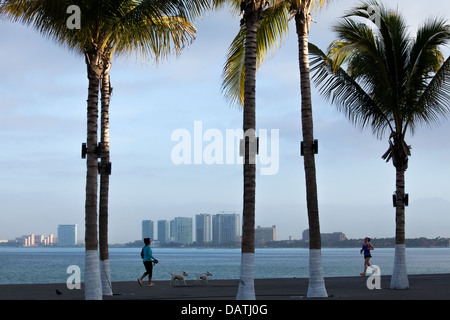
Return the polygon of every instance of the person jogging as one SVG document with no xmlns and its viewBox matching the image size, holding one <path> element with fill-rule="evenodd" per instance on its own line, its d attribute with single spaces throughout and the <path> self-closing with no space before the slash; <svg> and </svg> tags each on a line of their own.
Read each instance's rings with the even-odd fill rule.
<svg viewBox="0 0 450 320">
<path fill-rule="evenodd" d="M 364 243 L 361 248 L 360 253 L 361 255 L 364 251 L 364 268 L 363 273 L 360 273 L 360 275 L 364 276 L 366 275 L 366 271 L 368 266 L 372 267 L 372 265 L 370 263 L 370 258 L 372 258 L 370 251 L 375 249 L 374 248 L 373 246 L 370 242 L 370 239 L 371 238 L 367 237 L 364 239 Z"/>
</svg>

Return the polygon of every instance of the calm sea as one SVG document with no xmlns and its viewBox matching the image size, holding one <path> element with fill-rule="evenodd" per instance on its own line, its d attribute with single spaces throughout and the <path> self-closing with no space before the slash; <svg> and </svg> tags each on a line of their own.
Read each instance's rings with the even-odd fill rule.
<svg viewBox="0 0 450 320">
<path fill-rule="evenodd" d="M 71 265 L 78 265 L 82 271 L 82 282 L 84 266 L 84 248 L 0 248 L 0 284 L 61 283 L 65 283 L 68 277 L 67 268 Z M 240 270 L 240 249 L 153 248 L 153 256 L 161 262 L 154 267 L 153 280 L 170 280 L 170 273 L 180 273 L 185 270 L 189 275 L 186 280 L 194 281 L 198 273 L 212 272 L 212 279 L 238 279 Z M 255 278 L 308 278 L 308 249 L 300 248 L 278 248 L 276 249 L 256 249 L 255 258 Z M 407 248 L 407 267 L 410 274 L 450 273 L 450 248 Z M 363 267 L 363 258 L 359 252 L 359 248 L 323 248 L 322 252 L 324 272 L 325 277 L 348 276 L 359 275 Z M 110 248 L 111 281 L 134 281 L 145 271 L 140 256 L 140 248 Z M 381 274 L 387 275 L 392 273 L 394 256 L 394 248 L 378 248 L 373 253 L 372 263 L 380 267 Z"/>
</svg>

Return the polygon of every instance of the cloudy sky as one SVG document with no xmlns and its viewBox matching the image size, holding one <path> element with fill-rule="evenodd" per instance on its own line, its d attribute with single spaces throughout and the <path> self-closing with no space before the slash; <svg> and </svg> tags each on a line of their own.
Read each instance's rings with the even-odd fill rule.
<svg viewBox="0 0 450 320">
<path fill-rule="evenodd" d="M 196 24 L 198 31 L 197 40 L 180 55 L 158 64 L 131 56 L 114 60 L 110 78 L 114 89 L 111 102 L 110 128 L 112 172 L 110 188 L 110 243 L 118 243 L 141 239 L 141 220 L 173 219 L 178 216 L 194 217 L 198 213 L 242 212 L 242 166 L 236 162 L 220 164 L 194 164 L 194 144 L 205 152 L 211 143 L 206 134 L 222 135 L 225 153 L 226 131 L 242 128 L 242 111 L 235 106 L 231 106 L 221 93 L 221 74 L 227 49 L 238 29 L 239 20 L 226 9 L 207 15 Z M 61 48 L 32 29 L 0 20 L 0 239 L 11 239 L 24 234 L 56 234 L 58 224 L 79 224 L 79 239 L 84 239 L 85 161 L 80 158 L 81 143 L 86 140 L 86 118 L 87 80 L 84 59 Z M 391 163 L 386 163 L 380 158 L 387 148 L 387 136 L 379 140 L 368 131 L 362 131 L 349 123 L 347 119 L 319 95 L 313 86 L 314 135 L 319 141 L 319 153 L 316 158 L 321 232 L 343 231 L 349 238 L 395 236 L 395 224 L 391 196 L 395 188 L 395 170 Z M 306 208 L 303 160 L 298 153 L 301 139 L 298 53 L 294 22 L 291 22 L 289 35 L 275 55 L 262 66 L 257 75 L 257 131 L 279 132 L 278 157 L 272 152 L 272 163 L 278 169 L 273 175 L 262 174 L 261 168 L 268 168 L 268 163 L 258 163 L 256 198 L 256 224 L 263 226 L 277 225 L 277 239 L 301 238 L 301 232 L 308 227 Z M 450 196 L 447 185 L 450 177 L 449 121 L 443 120 L 441 126 L 420 128 L 413 137 L 408 136 L 407 141 L 412 147 L 412 154 L 406 174 L 406 191 L 411 198 L 406 211 L 406 237 L 450 237 Z M 450 3 L 446 0 L 398 0 L 385 2 L 391 7 L 396 7 L 406 18 L 413 32 L 426 18 L 438 15 L 450 18 Z M 309 40 L 324 50 L 335 37 L 330 28 L 335 19 L 358 2 L 354 0 L 342 0 L 334 2 L 315 16 Z M 173 151 L 181 142 L 172 138 L 181 132 L 190 133 L 192 143 L 191 164 L 175 164 Z M 450 56 L 449 48 L 444 48 L 445 57 Z"/>
</svg>

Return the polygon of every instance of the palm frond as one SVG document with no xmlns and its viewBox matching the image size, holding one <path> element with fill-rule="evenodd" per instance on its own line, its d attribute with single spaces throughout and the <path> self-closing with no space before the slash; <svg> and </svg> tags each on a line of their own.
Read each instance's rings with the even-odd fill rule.
<svg viewBox="0 0 450 320">
<path fill-rule="evenodd" d="M 289 13 L 287 10 L 286 3 L 280 2 L 265 10 L 257 31 L 257 68 L 259 68 L 263 62 L 275 53 L 277 49 L 282 43 L 288 32 L 288 25 Z M 245 50 L 245 42 L 246 32 L 245 25 L 242 25 L 238 33 L 230 45 L 222 74 L 222 91 L 231 104 L 243 105 L 244 97 L 244 90 L 245 68 L 244 64 Z"/>
<path fill-rule="evenodd" d="M 196 30 L 192 23 L 189 19 L 195 19 L 205 10 L 210 9 L 210 0 L 127 0 L 105 1 L 79 0 L 5 0 L 1 2 L 0 15 L 10 20 L 20 22 L 32 26 L 42 34 L 78 53 L 84 53 L 90 46 L 99 47 L 112 53 L 114 50 L 121 54 L 136 50 L 147 56 L 157 59 L 165 57 L 173 51 L 178 53 L 195 39 Z M 78 31 L 67 28 L 67 8 L 71 5 L 77 5 L 81 10 L 81 17 L 82 27 Z"/>
<path fill-rule="evenodd" d="M 128 54 L 134 51 L 139 51 L 144 57 L 147 56 L 154 58 L 157 62 L 160 58 L 166 58 L 170 53 L 175 52 L 179 54 L 184 47 L 192 43 L 196 35 L 196 30 L 193 24 L 185 18 L 181 17 L 170 17 L 160 16 L 154 17 L 147 12 L 134 12 L 135 9 L 126 13 L 123 18 L 118 21 L 115 27 L 111 30 L 107 45 L 115 48 L 116 54 Z"/>
<path fill-rule="evenodd" d="M 138 1 L 130 1 L 133 2 L 137 2 L 147 11 L 151 10 L 154 11 L 155 9 L 163 16 L 173 16 L 182 17 L 193 21 L 201 16 L 207 10 L 211 9 L 212 5 L 211 0 L 140 0 Z"/>
<path fill-rule="evenodd" d="M 67 27 L 67 20 L 69 16 L 66 11 L 70 5 L 81 5 L 83 1 L 57 0 L 5 0 L 1 2 L 0 11 L 0 16 L 7 20 L 14 22 L 18 22 L 36 29 L 40 34 L 73 51 L 79 52 L 80 46 L 85 46 L 85 43 L 81 44 L 77 34 L 84 33 L 83 38 L 92 38 L 92 35 L 88 34 L 86 29 L 79 32 L 72 30 Z M 96 10 L 86 10 L 91 14 Z"/>
<path fill-rule="evenodd" d="M 408 72 L 408 95 L 409 103 L 415 102 L 425 89 L 431 79 L 431 75 L 439 70 L 445 59 L 444 58 L 441 51 L 437 48 L 448 43 L 450 38 L 450 29 L 445 20 L 441 18 L 434 18 L 432 19 L 428 19 L 418 30 L 415 40 L 411 42 L 410 58 Z"/>
<path fill-rule="evenodd" d="M 415 104 L 413 104 L 413 108 L 408 116 L 408 122 L 404 129 L 409 128 L 413 134 L 414 130 L 418 123 L 434 124 L 438 124 L 442 118 L 447 119 L 450 113 L 450 56 L 442 65 L 431 80 L 424 91 L 423 91 Z"/>
<path fill-rule="evenodd" d="M 222 90 L 225 96 L 229 101 L 232 104 L 243 106 L 244 96 L 245 66 L 244 67 L 245 44 L 245 38 L 246 34 L 245 29 L 245 25 L 243 25 L 230 45 L 225 64 L 222 73 Z"/>
<path fill-rule="evenodd" d="M 419 29 L 415 39 L 410 38 L 407 31 L 407 25 L 402 15 L 379 4 L 373 0 L 368 0 L 347 13 L 334 30 L 339 38 L 331 44 L 326 55 L 312 44 L 311 48 L 313 80 L 319 87 L 320 93 L 338 106 L 352 122 L 361 126 L 371 125 L 373 130 L 380 138 L 388 127 L 392 133 L 403 139 L 408 128 L 413 134 L 416 127 L 421 123 L 431 124 L 450 114 L 450 61 L 444 61 L 440 46 L 450 43 L 450 27 L 444 19 L 430 19 Z M 369 10 L 370 6 L 376 8 L 378 21 L 374 24 Z M 348 71 L 342 70 L 345 65 Z"/>
<path fill-rule="evenodd" d="M 313 81 L 319 90 L 320 94 L 337 106 L 338 110 L 344 113 L 349 120 L 355 124 L 363 128 L 367 125 L 371 125 L 374 133 L 381 137 L 385 130 L 388 128 L 392 129 L 388 116 L 377 105 L 369 93 L 364 90 L 353 77 L 346 72 L 343 68 L 339 66 L 314 44 L 310 43 L 309 47 L 311 72 Z"/>
<path fill-rule="evenodd" d="M 321 10 L 324 7 L 331 3 L 334 0 L 315 0 L 311 1 L 311 6 L 310 11 L 313 12 L 317 12 Z"/>
<path fill-rule="evenodd" d="M 258 65 L 261 65 L 264 61 L 272 56 L 281 45 L 287 35 L 289 28 L 288 23 L 289 13 L 285 2 L 279 2 L 264 10 L 257 34 L 257 49 Z"/>
<path fill-rule="evenodd" d="M 217 9 L 221 8 L 226 5 L 228 5 L 233 13 L 237 15 L 239 15 L 241 12 L 241 6 L 242 0 L 212 0 L 213 4 L 212 5 L 213 9 Z"/>
<path fill-rule="evenodd" d="M 194 41 L 196 34 L 196 30 L 191 20 L 198 18 L 204 11 L 210 8 L 210 0 L 197 0 L 193 1 L 181 0 L 143 0 L 137 1 L 125 0 L 118 5 L 116 11 L 112 16 L 111 22 L 107 24 L 106 32 L 110 34 L 108 45 L 115 48 L 117 54 L 127 54 L 135 50 L 140 51 L 143 56 L 149 56 L 153 58 L 157 61 L 161 58 L 165 58 L 172 52 L 179 54 L 182 49 Z"/>
<path fill-rule="evenodd" d="M 324 7 L 333 1 L 334 0 L 311 0 L 309 3 L 309 7 L 307 8 L 309 12 L 313 12 L 314 13 L 318 12 Z M 302 0 L 290 0 L 286 1 L 284 0 L 282 1 L 285 2 L 289 5 L 291 13 L 295 13 L 297 12 L 304 6 L 308 3 Z"/>
</svg>

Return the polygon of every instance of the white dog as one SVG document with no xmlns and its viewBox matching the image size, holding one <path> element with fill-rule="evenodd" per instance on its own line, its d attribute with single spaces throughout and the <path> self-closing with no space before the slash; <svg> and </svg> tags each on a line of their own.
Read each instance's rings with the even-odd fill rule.
<svg viewBox="0 0 450 320">
<path fill-rule="evenodd" d="M 196 282 L 198 285 L 199 281 L 201 281 L 205 284 L 209 283 L 208 282 L 208 280 L 207 280 L 209 276 L 213 276 L 212 275 L 211 273 L 207 271 L 205 274 L 201 274 L 197 275 L 197 282 Z"/>
<path fill-rule="evenodd" d="M 178 281 L 183 281 L 185 286 L 186 286 L 185 277 L 189 276 L 188 275 L 184 270 L 182 273 L 183 274 L 171 274 L 172 276 L 169 286 L 173 285 L 172 284 L 173 281 L 174 285 L 176 280 L 178 284 Z"/>
</svg>

